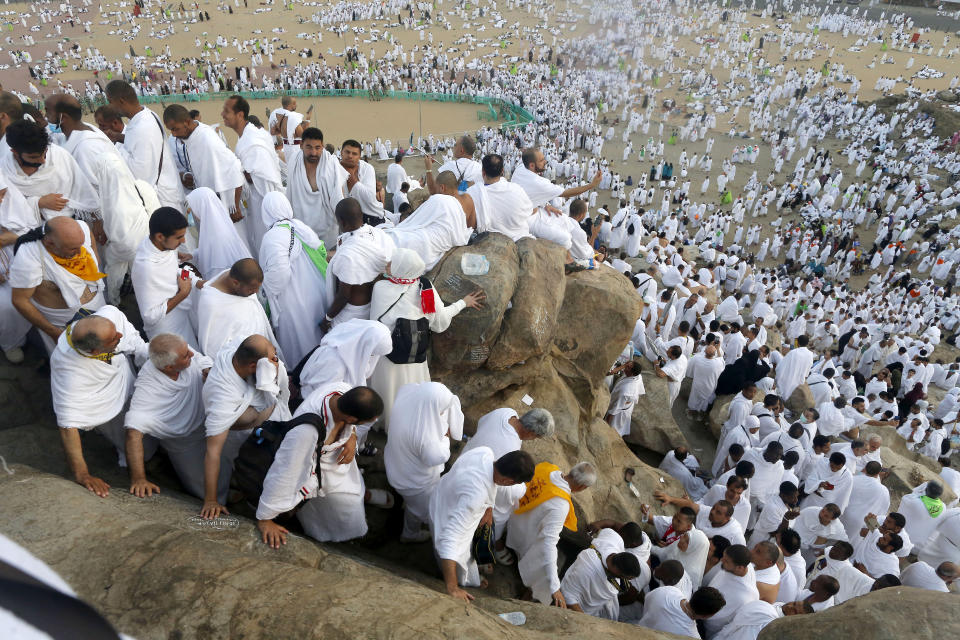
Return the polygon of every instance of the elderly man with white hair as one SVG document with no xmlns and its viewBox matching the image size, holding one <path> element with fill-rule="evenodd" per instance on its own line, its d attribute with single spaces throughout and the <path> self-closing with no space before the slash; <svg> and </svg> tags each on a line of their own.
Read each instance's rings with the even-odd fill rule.
<svg viewBox="0 0 960 640">
<path fill-rule="evenodd" d="M 122 414 L 134 388 L 135 375 L 127 357 L 132 357 L 135 363 L 142 364 L 147 358 L 147 345 L 121 311 L 114 306 L 104 306 L 94 314 L 66 326 L 50 358 L 52 401 L 68 463 L 76 481 L 100 497 L 107 497 L 110 486 L 101 479 L 90 474 L 82 453 L 80 431 L 96 429 L 118 449 L 121 466 L 125 464 Z"/>
<path fill-rule="evenodd" d="M 509 452 L 520 450 L 523 441 L 552 437 L 555 430 L 554 418 L 547 409 L 533 408 L 520 417 L 513 409 L 502 408 L 490 412 L 479 419 L 475 434 L 464 447 L 463 453 L 479 447 L 489 447 L 494 453 L 495 457 L 499 458 Z M 524 486 L 513 486 L 498 487 L 493 512 L 494 528 L 498 537 L 502 534 L 506 525 L 525 490 Z M 511 560 L 509 553 L 505 552 L 501 541 L 498 546 L 500 552 L 497 557 L 508 564 Z"/>
<path fill-rule="evenodd" d="M 162 332 L 149 342 L 149 359 L 140 370 L 124 423 L 126 430 L 126 452 L 130 477 L 130 492 L 138 497 L 149 497 L 160 488 L 147 480 L 144 467 L 144 436 L 155 438 L 168 454 L 179 479 L 189 493 L 199 498 L 203 498 L 204 428 L 203 385 L 212 363 L 211 359 L 193 350 L 181 336 Z M 228 480 L 230 468 L 222 467 L 220 481 L 225 484 Z"/>
<path fill-rule="evenodd" d="M 422 382 L 404 385 L 398 393 L 394 403 L 397 411 L 384 452 L 384 461 L 388 482 L 404 499 L 404 525 L 400 540 L 404 543 L 423 542 L 431 535 L 421 526 L 429 521 L 429 500 L 450 457 L 450 439 L 461 440 L 463 432 L 463 415 L 458 397 L 442 384 L 437 382 Z"/>
<path fill-rule="evenodd" d="M 518 508 L 511 518 L 506 543 L 517 554 L 519 572 L 524 585 L 531 590 L 533 598 L 542 603 L 566 608 L 566 604 L 560 589 L 560 579 L 558 573 L 557 545 L 562 528 L 577 532 L 577 520 L 571 496 L 596 484 L 597 472 L 590 462 L 579 462 L 565 474 L 554 463 L 542 462 L 536 465 L 533 478 L 526 486 L 526 491 L 520 499 Z"/>
</svg>

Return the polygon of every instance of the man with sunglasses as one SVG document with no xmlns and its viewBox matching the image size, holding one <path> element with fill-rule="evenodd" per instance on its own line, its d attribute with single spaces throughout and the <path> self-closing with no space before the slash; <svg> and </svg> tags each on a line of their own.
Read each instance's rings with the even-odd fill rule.
<svg viewBox="0 0 960 640">
<path fill-rule="evenodd" d="M 4 138 L 10 149 L 10 153 L 0 158 L 0 169 L 6 174 L 7 178 L 25 197 L 29 206 L 47 220 L 59 216 L 67 216 L 84 219 L 97 219 L 100 215 L 100 203 L 96 192 L 72 156 L 65 150 L 58 146 L 50 144 L 47 130 L 36 123 L 28 120 L 21 120 L 6 127 Z"/>
</svg>

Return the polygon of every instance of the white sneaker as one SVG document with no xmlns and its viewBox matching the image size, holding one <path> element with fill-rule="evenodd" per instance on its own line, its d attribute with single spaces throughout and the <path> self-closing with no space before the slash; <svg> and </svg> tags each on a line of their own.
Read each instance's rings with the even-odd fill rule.
<svg viewBox="0 0 960 640">
<path fill-rule="evenodd" d="M 23 350 L 19 347 L 14 347 L 3 352 L 7 360 L 12 364 L 19 364 L 23 362 L 25 357 Z"/>
</svg>

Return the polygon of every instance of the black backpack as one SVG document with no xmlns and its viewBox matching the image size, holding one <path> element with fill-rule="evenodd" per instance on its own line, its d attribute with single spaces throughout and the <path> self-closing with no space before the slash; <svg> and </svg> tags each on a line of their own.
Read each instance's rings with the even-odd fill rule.
<svg viewBox="0 0 960 640">
<path fill-rule="evenodd" d="M 393 349 L 386 357 L 395 364 L 402 364 L 421 363 L 426 361 L 427 353 L 430 343 L 431 335 L 428 318 L 424 317 L 416 320 L 404 318 L 398 318 L 391 334 Z M 433 291 L 433 285 L 426 277 L 420 276 L 420 282 L 421 292 Z M 380 321 L 406 294 L 406 290 L 405 292 L 376 319 Z"/>
<path fill-rule="evenodd" d="M 263 482 L 287 433 L 295 427 L 305 424 L 309 424 L 315 427 L 318 433 L 318 449 L 326 439 L 326 427 L 324 417 L 314 413 L 306 413 L 287 421 L 266 421 L 259 427 L 255 428 L 242 445 L 233 464 L 232 484 L 243 494 L 245 500 L 255 509 L 258 505 L 263 489 Z M 318 468 L 317 473 L 318 482 L 322 482 Z"/>
</svg>

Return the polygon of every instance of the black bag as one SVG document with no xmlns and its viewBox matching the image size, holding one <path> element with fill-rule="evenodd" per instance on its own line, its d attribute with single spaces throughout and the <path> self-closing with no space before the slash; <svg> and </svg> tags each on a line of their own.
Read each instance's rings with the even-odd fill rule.
<svg viewBox="0 0 960 640">
<path fill-rule="evenodd" d="M 495 527 L 493 523 L 481 525 L 475 532 L 471 544 L 471 555 L 477 563 L 481 565 L 497 563 L 494 550 L 496 537 L 495 534 Z"/>
<path fill-rule="evenodd" d="M 424 317 L 417 320 L 398 318 L 391 334 L 393 349 L 386 357 L 395 364 L 402 364 L 421 363 L 426 361 L 427 353 L 430 343 L 431 335 L 428 318 Z M 425 276 L 420 276 L 421 297 L 425 291 L 433 292 L 433 285 Z M 378 321 L 394 307 L 406 293 L 405 292 L 377 318 Z"/>
<path fill-rule="evenodd" d="M 267 421 L 253 431 L 241 446 L 233 465 L 232 483 L 243 495 L 245 500 L 256 509 L 263 490 L 263 482 L 287 433 L 295 427 L 305 424 L 310 424 L 318 430 L 318 447 L 322 446 L 326 436 L 326 426 L 323 416 L 312 413 L 307 413 L 284 422 Z M 323 483 L 318 469 L 318 482 Z"/>
</svg>

